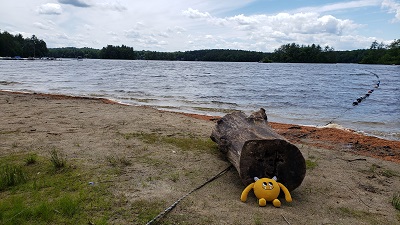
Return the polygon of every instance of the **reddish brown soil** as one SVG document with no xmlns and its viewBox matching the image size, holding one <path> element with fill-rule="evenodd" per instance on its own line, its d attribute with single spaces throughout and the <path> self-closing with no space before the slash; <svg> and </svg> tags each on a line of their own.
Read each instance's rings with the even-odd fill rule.
<svg viewBox="0 0 400 225">
<path fill-rule="evenodd" d="M 395 141 L 387 140 L 371 136 L 362 135 L 354 131 L 337 129 L 338 128 L 320 128 L 279 123 L 269 122 L 270 126 L 276 130 L 280 134 L 295 144 L 306 144 L 326 149 L 342 151 L 349 151 L 359 155 L 363 155 L 395 162 L 400 164 L 400 141 Z M 183 113 L 185 115 L 199 119 L 214 121 L 219 119 L 220 117 Z"/>
</svg>

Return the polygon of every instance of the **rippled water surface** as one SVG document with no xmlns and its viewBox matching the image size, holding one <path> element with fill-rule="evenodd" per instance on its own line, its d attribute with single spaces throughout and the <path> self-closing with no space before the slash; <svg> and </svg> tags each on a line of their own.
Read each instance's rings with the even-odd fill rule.
<svg viewBox="0 0 400 225">
<path fill-rule="evenodd" d="M 66 60 L 57 61 L 16 61 L 0 60 L 0 89 L 5 90 L 51 93 L 85 96 L 103 97 L 134 105 L 149 105 L 164 109 L 213 115 L 223 115 L 230 110 L 241 110 L 247 112 L 257 110 L 261 107 L 266 108 L 269 121 L 322 126 L 331 121 L 344 127 L 395 140 L 400 140 L 400 66 L 344 64 L 272 64 L 250 63 L 195 62 L 95 60 L 86 59 L 82 61 Z M 372 89 L 375 91 L 357 106 L 352 106 L 352 102 Z M 373 89 L 379 80 L 379 88 Z"/>
</svg>

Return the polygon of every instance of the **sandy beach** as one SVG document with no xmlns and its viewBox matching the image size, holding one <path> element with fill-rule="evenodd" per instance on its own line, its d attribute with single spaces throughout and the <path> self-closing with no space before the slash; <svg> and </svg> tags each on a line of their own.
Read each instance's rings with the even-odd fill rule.
<svg viewBox="0 0 400 225">
<path fill-rule="evenodd" d="M 150 202 L 164 209 L 181 197 L 230 165 L 222 153 L 218 151 L 209 138 L 218 118 L 206 116 L 160 111 L 153 108 L 123 105 L 104 99 L 38 94 L 0 92 L 0 157 L 15 154 L 34 152 L 39 155 L 48 155 L 48 148 L 58 148 L 70 161 L 77 161 L 81 166 L 98 174 L 91 181 L 98 183 L 105 183 L 126 213 L 113 212 L 109 224 L 136 224 L 138 202 Z M 292 192 L 293 203 L 286 203 L 282 197 L 282 208 L 274 208 L 270 203 L 265 207 L 258 206 L 254 195 L 250 194 L 246 203 L 240 202 L 240 195 L 245 187 L 240 181 L 237 171 L 232 169 L 216 180 L 190 195 L 168 214 L 160 220 L 158 224 L 400 224 L 400 212 L 391 205 L 392 195 L 400 193 L 400 142 L 386 140 L 364 135 L 351 131 L 332 128 L 319 128 L 269 122 L 272 127 L 300 149 L 305 159 L 315 163 L 315 168 L 309 169 L 301 186 Z M 110 158 L 126 158 L 131 162 L 115 175 L 103 175 L 110 168 Z M 186 147 L 174 144 L 177 140 L 192 143 Z"/>
</svg>

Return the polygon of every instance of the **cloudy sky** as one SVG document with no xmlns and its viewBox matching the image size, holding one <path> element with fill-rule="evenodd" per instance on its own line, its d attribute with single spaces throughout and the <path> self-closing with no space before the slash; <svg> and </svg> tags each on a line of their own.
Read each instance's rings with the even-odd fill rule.
<svg viewBox="0 0 400 225">
<path fill-rule="evenodd" d="M 237 49 L 270 52 L 282 45 L 287 43 L 328 45 L 337 50 L 350 50 L 369 47 L 373 41 L 388 43 L 400 38 L 400 0 L 356 0 L 352 1 L 336 0 L 217 0 L 117 0 L 2 0 L 0 8 L 0 30 L 15 34 L 21 33 L 25 37 L 29 37 L 33 34 L 47 43 L 48 47 L 84 47 L 101 48 L 107 45 L 126 45 L 138 50 L 171 51 L 181 51 L 203 49 Z"/>
</svg>

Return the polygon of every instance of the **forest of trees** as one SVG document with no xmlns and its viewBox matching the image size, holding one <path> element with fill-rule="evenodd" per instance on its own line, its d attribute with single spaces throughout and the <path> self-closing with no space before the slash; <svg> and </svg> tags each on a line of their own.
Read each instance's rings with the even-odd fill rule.
<svg viewBox="0 0 400 225">
<path fill-rule="evenodd" d="M 48 55 L 48 49 L 44 40 L 39 39 L 34 35 L 29 38 L 23 38 L 22 34 L 13 35 L 5 31 L 0 33 L 0 56 L 3 57 L 9 56 L 10 57 L 15 57 L 17 56 L 26 58 L 31 57 L 43 57 Z"/>
<path fill-rule="evenodd" d="M 49 50 L 48 57 L 61 58 L 76 58 L 80 56 L 80 57 L 96 59 L 100 59 L 100 50 L 91 48 L 80 48 L 70 47 L 67 47 L 63 48 L 50 48 Z"/>
<path fill-rule="evenodd" d="M 400 65 L 400 39 L 397 39 L 388 45 L 374 41 L 371 45 L 369 49 L 363 49 L 347 51 L 335 51 L 333 47 L 327 46 L 322 47 L 316 44 L 308 45 L 300 45 L 295 43 L 291 43 L 283 45 L 271 53 L 267 53 L 252 51 L 221 49 L 197 50 L 193 51 L 177 52 L 136 51 L 132 47 L 107 45 L 101 49 L 68 47 L 62 48 L 52 48 L 48 49 L 45 41 L 39 39 L 34 35 L 29 38 L 24 38 L 21 34 L 13 35 L 5 31 L 0 33 L 0 57 L 15 57 L 17 56 L 26 58 L 31 57 L 77 58 L 78 57 L 98 59 L 155 60 L 205 61 L 253 62 L 305 63 L 352 63 L 375 64 L 395 64 Z"/>
<path fill-rule="evenodd" d="M 348 51 L 336 51 L 332 48 L 328 46 L 322 47 L 314 44 L 305 46 L 294 43 L 283 45 L 277 49 L 268 57 L 263 59 L 264 62 L 302 63 L 351 63 L 374 64 L 400 64 L 400 39 L 397 39 L 387 46 L 374 40 L 369 49 L 365 49 Z"/>
</svg>

